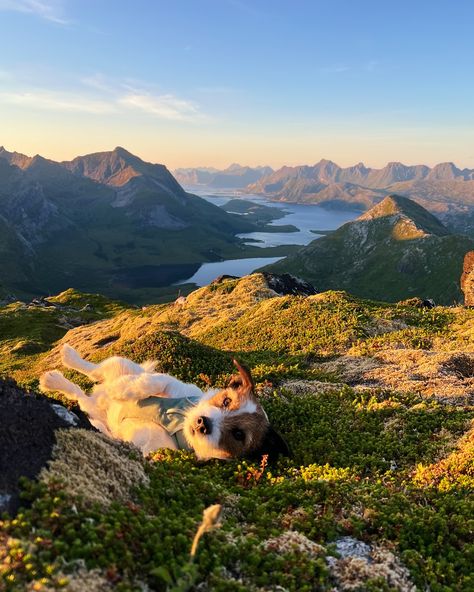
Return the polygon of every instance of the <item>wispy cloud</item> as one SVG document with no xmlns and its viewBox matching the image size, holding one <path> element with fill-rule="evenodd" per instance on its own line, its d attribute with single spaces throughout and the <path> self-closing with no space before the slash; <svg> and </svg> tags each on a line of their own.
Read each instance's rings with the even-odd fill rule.
<svg viewBox="0 0 474 592">
<path fill-rule="evenodd" d="M 154 95 L 146 93 L 133 92 L 121 97 L 118 102 L 128 108 L 140 110 L 147 113 L 164 119 L 175 120 L 193 120 L 202 119 L 203 115 L 199 111 L 198 107 L 192 102 L 178 98 L 170 94 L 158 95 Z"/>
<path fill-rule="evenodd" d="M 63 25 L 69 24 L 69 22 L 64 16 L 64 10 L 62 0 L 0 0 L 0 11 L 12 11 L 35 15 L 52 22 Z"/>
<path fill-rule="evenodd" d="M 380 66 L 380 62 L 374 59 L 370 59 L 364 63 L 354 64 L 349 65 L 345 64 L 339 64 L 329 65 L 325 67 L 320 68 L 320 72 L 324 74 L 337 74 L 346 73 L 350 72 L 354 74 L 364 72 L 368 73 L 372 73 L 376 71 Z"/>
<path fill-rule="evenodd" d="M 113 93 L 115 90 L 113 85 L 100 73 L 96 73 L 92 75 L 84 77 L 80 81 L 80 83 L 97 91 L 108 93 Z"/>
<path fill-rule="evenodd" d="M 0 92 L 0 102 L 18 106 L 44 110 L 67 112 L 79 112 L 93 114 L 103 114 L 115 112 L 116 108 L 108 102 L 75 94 L 49 91 L 35 90 L 25 92 Z"/>
<path fill-rule="evenodd" d="M 82 78 L 74 90 L 54 90 L 28 86 L 24 84 L 17 85 L 17 89 L 0 92 L 0 103 L 12 105 L 31 110 L 45 110 L 63 112 L 93 114 L 97 115 L 143 113 L 158 119 L 199 123 L 209 120 L 197 104 L 190 100 L 168 93 L 158 92 L 156 88 L 146 88 L 145 85 L 130 84 L 130 81 L 118 82 L 109 80 L 99 72 L 91 76 Z"/>
</svg>

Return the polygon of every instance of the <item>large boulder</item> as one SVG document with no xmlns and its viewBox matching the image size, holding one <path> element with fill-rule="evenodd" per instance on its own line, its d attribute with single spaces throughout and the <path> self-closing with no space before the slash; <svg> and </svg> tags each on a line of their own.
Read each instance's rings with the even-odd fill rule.
<svg viewBox="0 0 474 592">
<path fill-rule="evenodd" d="M 461 278 L 461 289 L 464 294 L 464 302 L 465 306 L 474 306 L 474 251 L 470 251 L 465 254 L 463 265 L 463 272 Z"/>
<path fill-rule="evenodd" d="M 286 295 L 307 296 L 318 294 L 316 290 L 312 284 L 292 275 L 287 273 L 279 274 L 275 274 L 267 272 L 261 272 L 269 288 L 275 291 L 280 296 Z"/>
<path fill-rule="evenodd" d="M 35 478 L 52 456 L 52 451 L 56 441 L 56 431 L 62 428 L 79 428 L 94 429 L 81 411 L 73 412 L 45 397 L 24 391 L 13 380 L 0 380 L 0 512 L 15 513 L 19 505 L 19 489 L 18 482 L 20 477 Z"/>
</svg>

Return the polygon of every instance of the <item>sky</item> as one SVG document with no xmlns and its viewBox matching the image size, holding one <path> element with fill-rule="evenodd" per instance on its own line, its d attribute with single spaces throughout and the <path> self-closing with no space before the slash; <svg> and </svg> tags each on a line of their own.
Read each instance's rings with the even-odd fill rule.
<svg viewBox="0 0 474 592">
<path fill-rule="evenodd" d="M 451 160 L 459 166 L 474 168 L 474 2 L 470 0 L 399 0 L 395 2 L 361 0 L 0 0 L 0 142 L 9 150 L 61 160 L 122 146 L 146 160 L 163 163 L 170 168 L 200 166 L 225 167 L 232 163 L 279 166 L 313 164 L 325 157 L 345 167 L 362 161 L 368 166 L 382 167 L 389 161 L 428 165 Z"/>
</svg>

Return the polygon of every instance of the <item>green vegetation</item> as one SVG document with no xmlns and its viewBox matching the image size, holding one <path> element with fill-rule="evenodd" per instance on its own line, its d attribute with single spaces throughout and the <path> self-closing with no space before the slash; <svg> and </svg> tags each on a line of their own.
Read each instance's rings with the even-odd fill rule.
<svg viewBox="0 0 474 592">
<path fill-rule="evenodd" d="M 20 302 L 15 302 L 0 308 L 0 374 L 15 374 L 16 379 L 28 385 L 34 378 L 32 367 L 39 358 L 41 353 L 50 349 L 53 343 L 65 335 L 71 328 L 114 316 L 129 307 L 125 304 L 110 300 L 100 295 L 80 293 L 74 290 L 70 289 L 54 297 L 45 299 L 44 304 L 27 304 Z M 48 303 L 56 305 L 48 307 Z"/>
<path fill-rule="evenodd" d="M 262 403 L 273 425 L 286 438 L 293 456 L 274 465 L 233 461 L 197 462 L 192 454 L 160 450 L 143 462 L 128 446 L 105 452 L 100 436 L 78 434 L 73 453 L 58 449 L 57 458 L 65 464 L 71 454 L 68 474 L 62 478 L 58 462 L 35 483 L 23 483 L 24 507 L 15 518 L 4 516 L 0 531 L 0 591 L 73 589 L 85 581 L 91 589 L 179 591 L 200 588 L 221 591 L 271 590 L 279 586 L 289 591 L 350 590 L 381 592 L 416 589 L 437 592 L 473 591 L 474 529 L 474 406 L 472 398 L 450 399 L 444 386 L 457 381 L 466 392 L 473 387 L 474 310 L 454 308 L 420 309 L 418 300 L 390 304 L 359 299 L 342 292 L 329 292 L 310 297 L 278 296 L 266 287 L 261 274 L 227 281 L 197 290 L 181 305 L 160 305 L 132 311 L 101 299 L 95 305 L 105 319 L 73 329 L 63 339 L 94 360 L 118 353 L 139 361 L 156 358 L 160 369 L 203 386 L 224 384 L 232 371 L 231 356 L 235 355 L 251 367 Z M 12 375 L 33 380 L 42 369 L 57 366 L 56 348 L 49 351 L 65 331 L 54 328 L 55 310 L 41 309 L 33 312 L 16 304 L 0 309 L 5 318 L 2 362 Z M 351 379 L 351 388 L 338 364 L 378 364 L 383 356 L 382 370 L 398 364 L 397 388 Z M 403 386 L 405 357 L 412 357 L 419 373 L 428 359 L 430 376 L 443 381 L 427 395 Z M 193 562 L 188 555 L 205 507 L 222 504 L 222 527 L 203 536 Z M 365 543 L 372 549 L 371 563 L 365 566 L 337 556 L 337 541 L 347 535 Z M 44 353 L 14 353 L 15 363 L 5 353 L 16 331 L 42 344 Z M 102 474 L 113 453 L 114 470 L 109 472 L 110 492 L 97 494 L 87 474 Z M 52 300 L 76 307 L 92 298 L 68 292 Z M 134 490 L 119 481 L 119 474 L 143 474 Z M 80 467 L 81 486 L 71 490 L 76 465 Z M 90 446 L 104 451 L 91 458 Z"/>
<path fill-rule="evenodd" d="M 460 284 L 464 255 L 474 248 L 473 240 L 464 236 L 452 234 L 431 214 L 415 202 L 399 196 L 390 196 L 354 221 L 347 223 L 334 232 L 313 241 L 285 259 L 268 266 L 265 270 L 276 273 L 291 273 L 313 283 L 318 290 L 344 289 L 360 297 L 388 301 L 395 301 L 415 296 L 434 299 L 436 303 L 448 305 L 463 301 Z"/>
<path fill-rule="evenodd" d="M 232 361 L 229 355 L 190 339 L 177 332 L 157 332 L 132 341 L 121 344 L 116 353 L 134 360 L 140 363 L 152 359 L 157 361 L 157 371 L 169 373 L 186 382 L 194 382 L 203 388 L 212 384 L 224 384 L 226 378 L 232 370 Z M 110 353 L 114 353 L 113 347 Z"/>
<path fill-rule="evenodd" d="M 445 491 L 433 483 L 420 485 L 419 468 L 414 480 L 410 476 L 418 461 L 429 462 L 445 449 L 447 434 L 459 435 L 474 414 L 417 404 L 414 400 L 382 394 L 364 398 L 344 389 L 332 397 L 299 399 L 280 391 L 264 402 L 270 417 L 284 432 L 294 453 L 294 459 L 263 470 L 246 463 L 213 461 L 198 465 L 190 454 L 161 452 L 145 466 L 151 483 L 138 489 L 130 503 L 113 503 L 108 509 L 76 499 L 74 508 L 60 483 L 25 484 L 25 501 L 30 505 L 13 520 L 4 520 L 3 531 L 13 538 L 7 554 L 11 559 L 3 573 L 6 589 L 17 589 L 30 580 L 60 583 L 59 579 L 68 577 L 67 564 L 74 574 L 74 562 L 83 559 L 89 569 L 100 568 L 119 590 L 137 589 L 140 580 L 159 590 L 165 590 L 168 578 L 178 580 L 187 561 L 191 541 L 204 507 L 216 502 L 224 505 L 224 528 L 206 538 L 196 559 L 197 581 L 205 581 L 215 590 L 242 590 L 281 585 L 291 590 L 331 589 L 331 576 L 323 556 L 331 554 L 331 542 L 339 536 L 351 535 L 370 543 L 395 543 L 417 586 L 430 585 L 433 590 L 467 590 L 472 583 L 471 562 L 473 550 L 468 535 L 474 504 L 462 479 Z M 321 552 L 313 558 L 294 552 L 267 554 L 267 541 L 292 529 L 323 547 Z M 379 583 L 361 589 L 390 590 Z"/>
<path fill-rule="evenodd" d="M 269 232 L 297 232 L 298 228 L 291 224 L 281 225 L 275 225 L 269 224 L 273 221 L 284 217 L 286 213 L 283 209 L 255 203 L 247 200 L 239 199 L 232 199 L 222 206 L 222 209 L 230 213 L 234 213 L 244 215 L 244 219 L 257 225 L 260 231 Z"/>
</svg>

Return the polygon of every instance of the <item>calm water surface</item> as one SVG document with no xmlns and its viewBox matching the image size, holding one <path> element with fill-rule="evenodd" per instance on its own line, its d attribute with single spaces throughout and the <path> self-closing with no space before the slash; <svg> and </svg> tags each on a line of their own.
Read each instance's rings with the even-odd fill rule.
<svg viewBox="0 0 474 592">
<path fill-rule="evenodd" d="M 285 216 L 271 223 L 275 226 L 290 224 L 298 228 L 298 232 L 283 233 L 277 232 L 272 233 L 256 232 L 241 234 L 237 236 L 246 239 L 253 239 L 247 243 L 258 247 L 269 247 L 289 244 L 304 245 L 321 236 L 310 231 L 313 230 L 335 230 L 346 222 L 359 216 L 361 211 L 337 210 L 326 209 L 316 205 L 296 204 L 273 202 L 263 197 L 255 195 L 242 195 L 232 190 L 212 190 L 193 187 L 186 187 L 188 191 L 197 195 L 218 206 L 222 206 L 235 197 L 281 209 Z M 195 274 L 179 282 L 179 284 L 194 283 L 199 286 L 206 285 L 218 276 L 223 274 L 239 276 L 246 275 L 263 266 L 277 261 L 282 257 L 263 257 L 259 258 L 236 259 L 213 263 L 203 263 Z"/>
<path fill-rule="evenodd" d="M 202 264 L 198 271 L 193 275 L 185 280 L 180 281 L 176 285 L 187 283 L 193 283 L 199 286 L 203 286 L 208 284 L 221 275 L 229 275 L 242 276 L 250 274 L 256 269 L 277 261 L 283 257 L 264 257 L 260 258 L 249 258 L 230 260 L 225 260 L 220 262 L 208 263 Z"/>
</svg>

